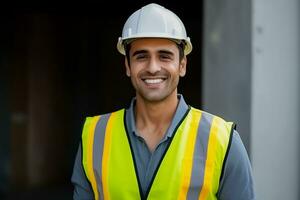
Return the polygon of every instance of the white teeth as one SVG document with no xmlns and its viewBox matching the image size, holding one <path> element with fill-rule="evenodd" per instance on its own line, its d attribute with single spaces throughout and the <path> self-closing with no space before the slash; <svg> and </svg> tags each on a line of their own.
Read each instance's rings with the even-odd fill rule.
<svg viewBox="0 0 300 200">
<path fill-rule="evenodd" d="M 149 84 L 155 84 L 163 82 L 163 79 L 145 79 L 144 81 Z"/>
</svg>

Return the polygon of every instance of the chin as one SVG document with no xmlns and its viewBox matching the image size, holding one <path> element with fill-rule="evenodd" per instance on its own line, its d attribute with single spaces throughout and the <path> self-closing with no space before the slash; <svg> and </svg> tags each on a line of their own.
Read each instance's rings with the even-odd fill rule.
<svg viewBox="0 0 300 200">
<path fill-rule="evenodd" d="M 170 95 L 164 95 L 160 93 L 161 94 L 149 94 L 140 96 L 143 98 L 141 99 L 144 99 L 145 101 L 152 102 L 160 102 L 168 98 Z"/>
</svg>

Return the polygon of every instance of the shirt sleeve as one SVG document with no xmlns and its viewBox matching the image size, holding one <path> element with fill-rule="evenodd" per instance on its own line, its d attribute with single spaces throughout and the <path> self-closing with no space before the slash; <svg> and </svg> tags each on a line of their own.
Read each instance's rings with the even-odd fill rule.
<svg viewBox="0 0 300 200">
<path fill-rule="evenodd" d="M 220 180 L 220 185 L 218 193 L 218 199 L 221 200 L 256 200 L 254 189 L 252 170 L 251 166 L 247 152 L 237 131 L 234 131 L 232 137 L 232 141 L 229 147 L 230 148 L 228 154 L 227 160 L 225 160 L 224 172 L 221 182 Z"/>
<path fill-rule="evenodd" d="M 93 190 L 92 192 L 91 186 L 89 182 L 86 177 L 85 173 L 83 169 L 82 162 L 82 148 L 80 144 L 78 150 L 76 157 L 74 165 L 73 172 L 71 179 L 71 181 L 74 187 L 73 195 L 73 199 L 76 200 L 90 200 L 94 199 Z"/>
</svg>

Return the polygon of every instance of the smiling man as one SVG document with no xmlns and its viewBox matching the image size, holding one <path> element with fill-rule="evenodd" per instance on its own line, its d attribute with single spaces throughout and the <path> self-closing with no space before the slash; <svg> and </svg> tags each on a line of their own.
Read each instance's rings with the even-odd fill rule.
<svg viewBox="0 0 300 200">
<path fill-rule="evenodd" d="M 156 4 L 149 4 L 134 12 L 125 23 L 122 34 L 117 45 L 119 52 L 125 56 L 126 75 L 130 78 L 136 93 L 129 108 L 106 114 L 87 118 L 83 127 L 82 140 L 76 157 L 72 179 L 74 187 L 74 199 L 92 199 L 133 200 L 144 199 L 159 200 L 190 199 L 211 200 L 215 199 L 226 200 L 246 200 L 255 199 L 251 166 L 246 151 L 233 123 L 227 122 L 221 118 L 187 105 L 182 95 L 178 94 L 177 89 L 180 78 L 186 75 L 187 55 L 192 51 L 192 45 L 181 20 L 171 11 Z"/>
</svg>

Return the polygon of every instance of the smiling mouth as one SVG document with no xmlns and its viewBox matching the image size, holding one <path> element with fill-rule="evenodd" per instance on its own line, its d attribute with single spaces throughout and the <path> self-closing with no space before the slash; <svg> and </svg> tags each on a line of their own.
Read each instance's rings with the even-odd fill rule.
<svg viewBox="0 0 300 200">
<path fill-rule="evenodd" d="M 154 79 L 142 79 L 145 83 L 150 84 L 157 84 L 161 83 L 166 79 L 162 78 L 158 78 Z"/>
</svg>

